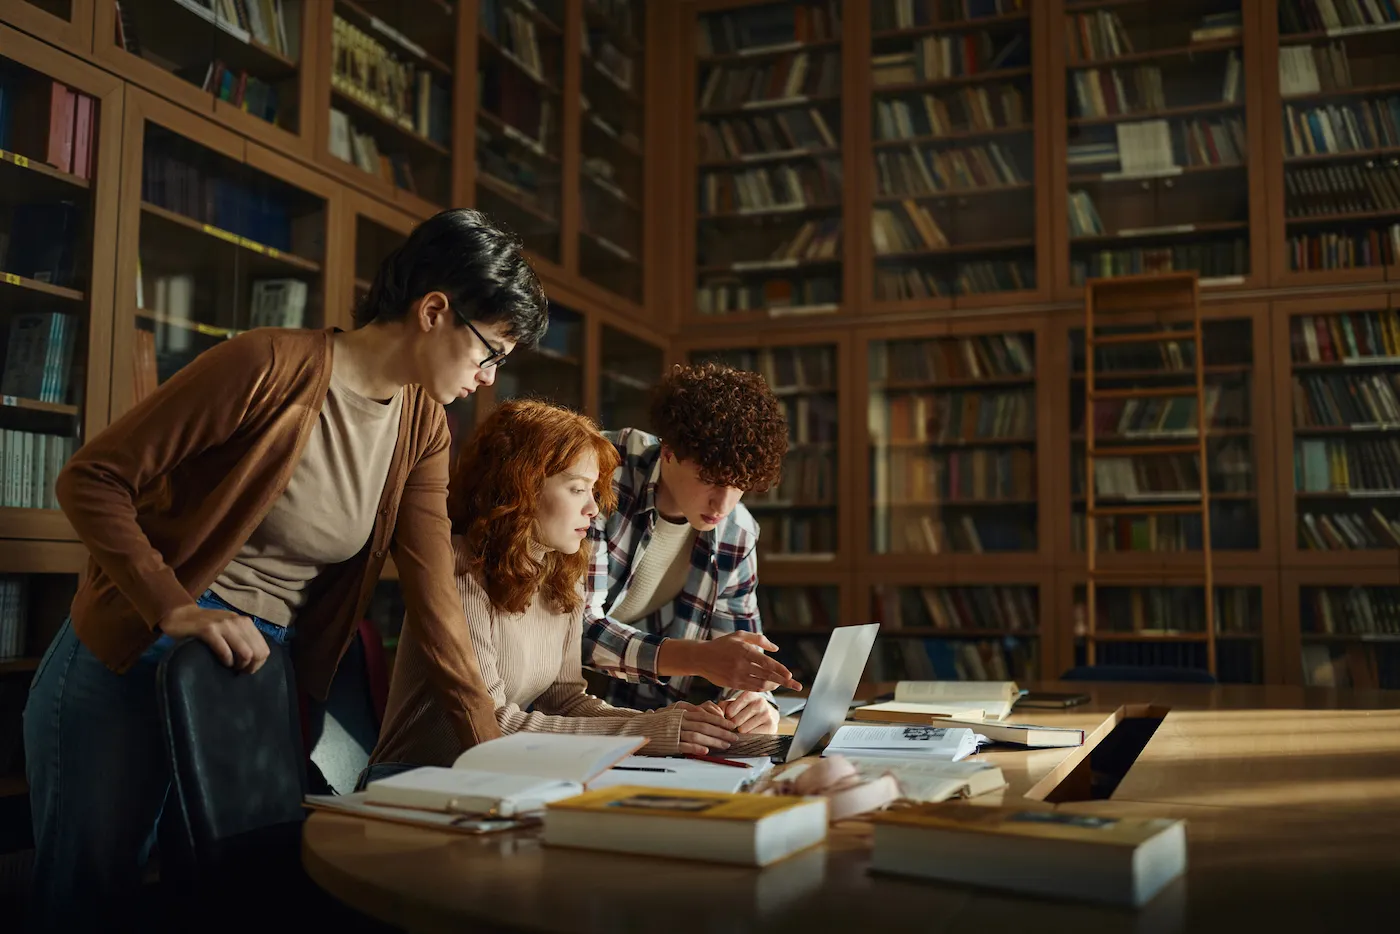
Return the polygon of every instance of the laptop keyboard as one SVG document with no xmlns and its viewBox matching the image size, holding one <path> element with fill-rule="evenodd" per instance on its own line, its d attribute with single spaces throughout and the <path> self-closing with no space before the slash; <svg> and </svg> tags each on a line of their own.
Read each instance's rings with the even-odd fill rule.
<svg viewBox="0 0 1400 934">
<path fill-rule="evenodd" d="M 770 756 L 770 757 L 786 755 L 793 738 L 789 735 L 763 734 L 748 735 L 721 752 L 719 755 L 749 757 Z"/>
</svg>

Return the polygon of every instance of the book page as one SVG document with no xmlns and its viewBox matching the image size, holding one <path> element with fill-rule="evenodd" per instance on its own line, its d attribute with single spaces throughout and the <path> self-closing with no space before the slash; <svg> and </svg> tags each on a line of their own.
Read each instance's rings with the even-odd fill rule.
<svg viewBox="0 0 1400 934">
<path fill-rule="evenodd" d="M 564 780 L 585 784 L 645 744 L 647 738 L 634 736 L 583 736 L 543 733 L 516 733 L 480 744 L 462 753 L 454 763 L 453 768 Z"/>
<path fill-rule="evenodd" d="M 1005 787 L 1006 781 L 1000 769 L 987 763 L 932 760 L 893 759 L 876 757 L 845 756 L 864 780 L 873 780 L 885 774 L 892 774 L 899 783 L 903 796 L 911 800 L 925 802 L 937 802 L 960 796 L 975 796 Z"/>
<path fill-rule="evenodd" d="M 1015 682 L 921 681 L 901 681 L 896 684 L 895 697 L 896 702 L 925 703 L 959 703 L 989 701 L 994 702 L 1009 702 L 1019 693 Z"/>
<path fill-rule="evenodd" d="M 976 751 L 977 739 L 972 730 L 914 725 L 892 726 L 865 726 L 845 725 L 837 730 L 824 754 L 857 752 L 857 754 L 895 756 L 927 756 L 955 761 Z"/>
</svg>

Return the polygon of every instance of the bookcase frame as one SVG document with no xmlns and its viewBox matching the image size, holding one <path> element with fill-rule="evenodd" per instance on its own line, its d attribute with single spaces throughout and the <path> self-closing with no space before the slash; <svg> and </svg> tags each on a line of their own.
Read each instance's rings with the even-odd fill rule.
<svg viewBox="0 0 1400 934">
<path fill-rule="evenodd" d="M 86 300 L 86 361 L 82 411 L 84 439 L 92 437 L 109 423 L 108 406 L 115 288 L 112 280 L 118 253 L 116 239 L 106 234 L 118 224 L 118 206 L 121 177 L 121 138 L 127 94 L 122 81 L 85 62 L 28 35 L 0 24 L 0 46 L 4 56 L 96 99 L 99 116 L 94 135 L 98 145 L 91 173 L 91 258 Z M 77 536 L 61 510 L 0 508 L 5 538 L 77 542 Z"/>
<path fill-rule="evenodd" d="M 1243 26 L 1241 63 L 1245 86 L 1242 111 L 1246 120 L 1249 212 L 1247 231 L 1249 238 L 1250 272 L 1240 283 L 1202 284 L 1202 299 L 1208 293 L 1226 293 L 1256 289 L 1272 281 L 1268 241 L 1271 205 L 1277 204 L 1267 186 L 1268 170 L 1264 128 L 1268 107 L 1277 102 L 1277 63 L 1270 64 L 1267 52 L 1268 44 L 1260 35 L 1260 19 L 1266 11 L 1277 20 L 1273 0 L 1240 0 Z M 1049 6 L 1050 25 L 1047 55 L 1046 87 L 1051 100 L 1048 157 L 1050 161 L 1053 221 L 1050 230 L 1055 300 L 1083 301 L 1085 288 L 1071 284 L 1068 191 L 1067 61 L 1065 35 L 1065 15 L 1122 5 L 1111 0 L 1095 0 L 1077 3 L 1072 0 L 1041 0 Z M 1265 90 L 1269 68 L 1273 68 L 1273 95 L 1266 97 Z"/>
<path fill-rule="evenodd" d="M 347 303 L 349 283 L 331 271 L 349 266 L 353 271 L 353 254 L 344 253 L 346 218 L 341 186 L 306 166 L 143 90 L 133 88 L 128 92 L 122 146 L 121 202 L 116 224 L 117 236 L 116 302 L 114 310 L 110 415 L 114 420 L 133 405 L 133 349 L 136 315 L 135 296 L 142 213 L 142 183 L 145 125 L 151 122 L 213 151 L 325 200 L 325 253 L 320 268 L 323 319 L 327 325 L 339 322 Z"/>
<path fill-rule="evenodd" d="M 54 15 L 26 0 L 0 0 L 0 22 L 7 23 L 18 29 L 43 39 L 66 50 L 85 55 L 92 53 L 94 34 L 93 27 L 94 5 L 102 5 L 106 0 L 70 0 L 71 17 L 66 19 Z"/>
<path fill-rule="evenodd" d="M 1278 389 L 1270 341 L 1272 323 L 1267 302 L 1202 302 L 1200 313 L 1205 330 L 1214 321 L 1243 319 L 1249 321 L 1253 332 L 1253 362 L 1250 374 L 1251 428 L 1259 541 L 1258 550 L 1212 549 L 1213 564 L 1218 576 L 1222 569 L 1264 569 L 1278 566 L 1279 514 L 1277 504 L 1281 488 L 1270 461 L 1277 460 L 1279 437 L 1274 419 L 1274 397 Z M 1073 550 L 1073 450 L 1076 443 L 1066 419 L 1052 428 L 1048 436 L 1053 440 L 1049 452 L 1055 479 L 1056 538 L 1052 547 L 1058 571 L 1082 571 L 1086 566 L 1085 553 Z M 1110 574 L 1123 572 L 1200 574 L 1201 552 L 1097 552 L 1098 566 Z M 1049 406 L 1059 417 L 1071 414 L 1071 332 L 1083 327 L 1082 315 L 1055 315 L 1052 333 L 1054 360 L 1048 369 L 1057 375 L 1049 388 Z M 1154 313 L 1115 313 L 1104 321 L 1116 325 L 1146 324 L 1159 319 Z M 1168 319 L 1190 321 L 1189 312 L 1169 314 Z M 1212 493 L 1211 502 L 1221 501 L 1222 494 Z"/>
<path fill-rule="evenodd" d="M 1276 443 L 1275 472 L 1279 499 L 1276 511 L 1278 522 L 1279 562 L 1285 568 L 1312 571 L 1321 568 L 1341 570 L 1400 568 L 1400 548 L 1388 549 L 1332 551 L 1313 551 L 1299 547 L 1297 539 L 1298 505 L 1294 476 L 1294 430 L 1292 406 L 1292 383 L 1293 365 L 1290 340 L 1293 319 L 1299 315 L 1322 315 L 1350 312 L 1381 311 L 1400 306 L 1400 293 L 1379 291 L 1372 293 L 1343 293 L 1331 298 L 1290 299 L 1273 303 L 1271 357 L 1279 362 L 1273 393 Z"/>
<path fill-rule="evenodd" d="M 1279 27 L 1279 0 L 1256 0 L 1260 6 L 1259 21 L 1262 54 L 1259 60 L 1259 79 L 1264 83 L 1265 93 L 1261 106 L 1262 123 L 1266 131 L 1262 142 L 1266 170 L 1266 194 L 1271 210 L 1267 235 L 1272 267 L 1271 284 L 1282 287 L 1344 285 L 1400 281 L 1400 258 L 1392 265 L 1362 268 L 1304 271 L 1291 271 L 1287 246 L 1288 234 L 1284 210 L 1286 165 L 1284 151 L 1283 100 L 1280 87 L 1279 62 L 1281 55 L 1281 33 Z M 1338 160 L 1344 161 L 1349 154 L 1337 153 Z M 1318 35 L 1314 41 L 1320 41 L 1329 37 Z"/>
<path fill-rule="evenodd" d="M 899 629 L 881 625 L 880 639 L 921 638 L 995 638 L 1011 636 L 1036 643 L 1036 663 L 1040 679 L 1053 679 L 1065 669 L 1054 664 L 1061 654 L 1057 642 L 1063 635 L 1055 624 L 1058 609 L 1055 573 L 1050 568 L 1003 561 L 999 566 L 969 571 L 952 567 L 928 570 L 900 569 L 861 570 L 856 574 L 858 598 L 854 614 L 848 617 L 853 623 L 871 620 L 876 587 L 930 587 L 934 588 L 1026 586 L 1036 588 L 1038 616 L 1036 627 L 1027 631 L 991 630 L 984 634 L 975 630 Z"/>
<path fill-rule="evenodd" d="M 1318 569 L 1308 568 L 1290 569 L 1281 575 L 1280 592 L 1281 605 L 1279 614 L 1281 630 L 1279 637 L 1280 655 L 1279 684 L 1304 685 L 1301 652 L 1304 640 L 1301 625 L 1301 593 L 1304 588 L 1324 587 L 1377 586 L 1393 587 L 1400 586 L 1400 551 L 1391 567 Z M 1377 642 L 1400 643 L 1400 636 L 1393 636 L 1383 639 L 1372 639 L 1362 636 L 1334 636 L 1326 640 L 1331 642 L 1368 644 Z"/>
<path fill-rule="evenodd" d="M 853 371 L 853 344 L 850 332 L 844 329 L 804 329 L 800 331 L 729 333 L 678 338 L 671 343 L 669 363 L 689 364 L 694 351 L 719 350 L 764 349 L 812 346 L 832 347 L 836 355 L 837 426 L 849 426 L 839 436 L 836 463 L 837 470 L 835 524 L 838 547 L 832 559 L 774 558 L 770 555 L 761 555 L 760 564 L 765 573 L 780 565 L 790 570 L 794 579 L 800 573 L 808 575 L 808 580 L 819 583 L 839 572 L 853 570 L 855 566 L 853 527 L 853 500 L 854 446 L 849 442 L 853 429 L 861 437 L 850 391 L 850 375 Z"/>
<path fill-rule="evenodd" d="M 91 46 L 94 57 L 106 68 L 144 89 L 181 105 L 224 126 L 298 158 L 309 159 L 314 130 L 319 121 L 320 99 L 313 96 L 316 75 L 329 66 L 329 17 L 322 8 L 330 5 L 312 1 L 302 5 L 301 45 L 297 61 L 299 127 L 294 133 L 254 116 L 141 57 L 128 52 L 117 43 L 115 37 L 116 15 L 112 0 L 84 0 L 93 4 Z M 323 46 L 319 38 L 324 34 L 326 40 Z"/>
<path fill-rule="evenodd" d="M 1049 353 L 1049 317 L 1041 314 L 1013 315 L 984 314 L 907 323 L 870 324 L 856 331 L 848 394 L 853 398 L 846 408 L 856 427 L 857 451 L 842 452 L 852 461 L 852 484 L 847 486 L 856 508 L 853 525 L 856 567 L 863 572 L 934 571 L 972 575 L 995 574 L 1013 561 L 1016 567 L 1047 571 L 1055 562 L 1055 537 L 1051 524 L 1058 521 L 1054 498 L 1057 488 L 1045 451 L 1051 450 L 1052 406 L 1047 404 L 1047 383 L 1053 359 Z M 871 484 L 868 402 L 870 396 L 869 347 L 874 341 L 949 339 L 1003 334 L 1028 331 L 1035 339 L 1035 372 L 1033 386 L 1036 408 L 1036 471 L 1038 547 L 1034 551 L 1016 552 L 922 554 L 876 554 L 872 551 Z"/>
<path fill-rule="evenodd" d="M 1286 644 L 1285 623 L 1280 614 L 1280 573 L 1274 568 L 1216 567 L 1214 574 L 1214 588 L 1256 587 L 1260 589 L 1260 621 L 1261 661 L 1260 684 L 1297 683 L 1284 681 L 1282 646 Z M 1046 676 L 1055 676 L 1075 665 L 1074 599 L 1075 589 L 1087 585 L 1087 575 L 1082 568 L 1072 569 L 1060 568 L 1055 573 L 1056 592 L 1053 617 L 1057 632 L 1054 646 L 1059 654 L 1056 666 L 1046 668 Z M 1101 582 L 1100 587 L 1148 587 L 1161 586 L 1202 587 L 1200 572 L 1163 569 L 1130 575 L 1120 575 L 1113 580 Z M 1199 636 L 1135 636 L 1123 633 L 1110 641 L 1146 643 L 1205 642 Z M 1216 635 L 1217 655 L 1220 642 L 1239 641 L 1239 636 Z"/>
</svg>

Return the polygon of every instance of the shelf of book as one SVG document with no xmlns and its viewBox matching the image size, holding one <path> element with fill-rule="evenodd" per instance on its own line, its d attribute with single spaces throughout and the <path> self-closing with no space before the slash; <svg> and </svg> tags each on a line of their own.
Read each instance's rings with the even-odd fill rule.
<svg viewBox="0 0 1400 934">
<path fill-rule="evenodd" d="M 101 0 L 0 0 L 0 21 L 73 52 L 85 55 L 91 53 L 93 44 L 93 7 Z"/>
<path fill-rule="evenodd" d="M 1100 327 L 1096 368 L 1096 510 L 1099 514 L 1096 563 L 1105 570 L 1200 570 L 1201 537 L 1198 438 L 1196 430 L 1194 348 L 1188 311 L 1113 314 L 1114 333 Z M 1264 304 L 1232 303 L 1202 307 L 1203 372 L 1207 404 L 1207 477 L 1209 482 L 1213 565 L 1217 568 L 1262 568 L 1276 566 L 1275 478 L 1270 465 L 1274 456 L 1273 361 L 1268 352 L 1269 312 Z M 1068 321 L 1055 329 L 1054 340 L 1067 380 L 1056 388 L 1053 405 L 1066 421 L 1051 434 L 1055 450 L 1050 454 L 1057 471 L 1067 471 L 1055 486 L 1068 496 L 1068 509 L 1057 521 L 1057 566 L 1080 568 L 1085 564 L 1085 367 L 1082 326 Z M 1115 390 L 1138 398 L 1111 398 Z M 1163 339 L 1180 330 L 1180 341 Z M 1175 505 L 1181 514 L 1164 514 Z M 1143 399 L 1143 392 L 1163 394 Z"/>
<path fill-rule="evenodd" d="M 111 397 L 113 415 L 124 412 L 199 353 L 241 331 L 260 326 L 317 327 L 343 318 L 341 295 L 350 285 L 325 275 L 332 262 L 340 263 L 341 244 L 328 231 L 340 238 L 341 187 L 302 164 L 264 148 L 150 94 L 132 88 L 126 103 L 121 211 L 117 223 L 117 325 L 113 337 L 114 376 Z"/>
<path fill-rule="evenodd" d="M 1400 559 L 1400 448 L 1393 447 L 1400 428 L 1400 314 L 1396 294 L 1378 293 L 1276 302 L 1272 350 L 1280 365 L 1275 410 L 1279 448 L 1276 463 L 1278 488 L 1283 492 L 1279 510 L 1281 561 L 1286 566 L 1316 568 L 1396 568 Z"/>
<path fill-rule="evenodd" d="M 817 670 L 832 628 L 861 619 L 852 575 L 846 572 L 828 572 L 815 581 L 811 574 L 779 562 L 771 563 L 760 560 L 757 599 L 764 634 L 780 647 L 775 656 L 792 670 L 805 687 L 809 687 Z"/>
<path fill-rule="evenodd" d="M 316 112 L 308 106 L 314 95 L 322 4 L 292 0 L 95 0 L 93 11 L 93 55 L 106 66 L 144 88 L 287 152 L 304 158 L 311 153 Z"/>
<path fill-rule="evenodd" d="M 1051 644 L 1055 633 L 1048 623 L 1053 603 L 1053 576 L 1049 571 L 1003 565 L 991 571 L 880 572 L 860 574 L 859 595 L 864 602 L 857 618 L 882 624 L 877 644 L 882 653 L 881 663 L 895 676 L 887 679 L 1030 680 L 1059 673 L 1045 667 L 1056 656 Z"/>
<path fill-rule="evenodd" d="M 581 313 L 552 301 L 549 311 L 549 328 L 537 348 L 516 350 L 501 364 L 495 378 L 494 399 L 500 401 L 516 398 L 537 398 L 570 408 L 579 412 L 586 412 L 586 355 L 592 351 L 587 345 L 587 318 Z"/>
<path fill-rule="evenodd" d="M 843 484 L 850 473 L 853 450 L 838 426 L 852 422 L 843 416 L 841 385 L 850 368 L 844 333 L 812 330 L 750 343 L 708 338 L 683 341 L 677 350 L 688 363 L 714 362 L 761 375 L 786 409 L 790 443 L 779 483 L 766 492 L 748 491 L 742 501 L 760 525 L 759 556 L 771 568 L 780 563 L 822 574 L 847 567 L 852 555 L 849 536 L 842 534 L 849 512 Z"/>
<path fill-rule="evenodd" d="M 1179 4 L 1054 2 L 1055 25 L 1049 44 L 1051 74 L 1064 74 L 1064 82 L 1051 82 L 1053 135 L 1051 157 L 1059 234 L 1052 236 L 1057 297 L 1080 298 L 1086 279 L 1159 271 L 1197 270 L 1203 291 L 1247 288 L 1263 282 L 1268 274 L 1264 170 L 1261 153 L 1263 83 L 1256 78 L 1263 57 L 1257 41 L 1260 0 L 1192 0 Z"/>
<path fill-rule="evenodd" d="M 518 233 L 531 253 L 561 268 L 565 261 L 565 171 L 577 153 L 568 151 L 564 128 L 569 66 L 568 49 L 574 44 L 565 33 L 576 12 L 561 0 L 478 0 L 472 55 L 477 82 L 472 91 L 476 115 L 473 146 L 474 205 Z"/>
<path fill-rule="evenodd" d="M 863 331 L 857 346 L 857 383 L 865 394 L 863 451 L 855 456 L 855 487 L 867 504 L 855 520 L 861 565 L 873 568 L 956 568 L 972 574 L 1004 567 L 1009 559 L 1026 568 L 1046 568 L 1053 561 L 1043 504 L 1051 501 L 1051 477 L 1043 468 L 1042 442 L 1051 426 L 1049 409 L 1040 404 L 1039 377 L 1044 369 L 1045 316 L 1026 316 L 997 321 L 956 320 L 916 325 L 884 325 Z"/>
<path fill-rule="evenodd" d="M 640 334 L 613 324 L 600 323 L 597 341 L 599 360 L 597 379 L 597 420 L 605 431 L 630 427 L 653 431 L 650 413 L 651 390 L 663 375 L 665 364 L 665 348 Z"/>
<path fill-rule="evenodd" d="M 1344 688 L 1400 688 L 1400 589 L 1400 565 L 1385 569 L 1320 570 L 1311 572 L 1301 569 L 1286 576 L 1282 592 L 1284 627 L 1283 647 L 1285 683 Z"/>
<path fill-rule="evenodd" d="M 682 179 L 695 182 L 694 213 L 684 225 L 686 241 L 682 256 L 694 257 L 693 299 L 683 302 L 684 321 L 761 321 L 772 315 L 829 313 L 844 301 L 843 223 L 848 180 L 843 177 L 843 39 L 850 24 L 842 22 L 842 4 L 827 0 L 792 0 L 702 12 L 684 22 L 681 47 L 694 52 L 693 67 L 685 69 L 680 95 L 695 109 L 683 112 L 681 127 L 695 126 L 694 144 L 682 144 Z"/>
<path fill-rule="evenodd" d="M 580 122 L 594 129 L 579 134 L 578 272 L 582 278 L 637 305 L 642 305 L 646 256 L 645 225 L 645 161 L 643 154 L 647 137 L 642 89 L 648 85 L 643 39 L 646 34 L 645 5 L 639 0 L 582 0 L 588 13 L 583 17 L 580 42 Z M 614 140 L 626 140 L 630 145 L 624 148 L 614 144 Z"/>
<path fill-rule="evenodd" d="M 1033 70 L 1046 37 L 1047 15 L 1024 0 L 1001 0 L 980 4 L 908 4 L 893 0 L 869 0 L 869 130 L 861 133 L 869 141 L 869 175 L 859 180 L 871 211 L 869 298 L 876 312 L 1027 304 L 1045 295 L 1047 253 L 1036 248 L 1049 240 L 1049 198 L 1041 176 L 1045 94 L 1033 92 Z"/>
<path fill-rule="evenodd" d="M 475 81 L 466 52 L 473 25 L 458 5 L 429 0 L 409 0 L 391 5 L 339 0 L 314 4 L 319 15 L 313 90 L 318 120 L 312 150 L 320 168 L 421 218 L 464 200 L 466 169 L 457 155 L 467 151 L 469 127 L 461 115 L 463 96 L 475 94 Z"/>
<path fill-rule="evenodd" d="M 1275 281 L 1281 285 L 1330 284 L 1400 280 L 1400 169 L 1395 158 L 1400 142 L 1400 57 L 1395 56 L 1400 14 L 1388 4 L 1317 3 L 1306 0 L 1277 0 L 1263 18 L 1263 43 L 1267 52 L 1264 72 L 1271 102 L 1266 143 L 1270 164 L 1269 199 L 1283 210 L 1271 231 Z"/>
<path fill-rule="evenodd" d="M 73 451 L 108 422 L 109 339 L 113 293 L 110 272 L 115 256 L 115 241 L 104 233 L 115 227 L 120 180 L 122 88 L 119 80 L 38 40 L 0 24 L 0 310 L 0 537 L 30 540 L 76 540 L 73 531 L 59 509 L 53 491 L 55 477 Z"/>
<path fill-rule="evenodd" d="M 1273 569 L 1215 569 L 1214 578 L 1216 632 L 1206 633 L 1204 593 L 1199 570 L 1150 572 L 1117 575 L 1113 581 L 1100 581 L 1097 588 L 1097 622 L 1091 627 L 1086 615 L 1086 578 L 1082 571 L 1056 572 L 1056 618 L 1061 628 L 1059 670 L 1086 663 L 1088 641 L 1095 640 L 1096 664 L 1207 668 L 1208 641 L 1214 640 L 1217 679 L 1225 683 L 1278 683 L 1283 679 L 1278 650 L 1282 636 L 1278 601 L 1279 573 Z"/>
</svg>

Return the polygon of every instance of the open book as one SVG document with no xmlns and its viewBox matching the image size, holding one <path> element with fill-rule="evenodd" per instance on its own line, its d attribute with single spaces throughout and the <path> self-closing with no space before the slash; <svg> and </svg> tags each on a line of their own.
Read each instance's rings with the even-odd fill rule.
<svg viewBox="0 0 1400 934">
<path fill-rule="evenodd" d="M 308 796 L 307 805 L 387 818 L 383 810 L 430 812 L 439 815 L 475 815 L 502 819 L 542 810 L 548 803 L 581 794 L 586 784 L 648 742 L 644 736 L 582 736 L 542 733 L 518 733 L 477 745 L 461 754 L 450 768 L 422 767 L 370 783 L 364 792 L 341 796 Z M 427 824 L 440 825 L 442 820 L 425 820 Z"/>
<path fill-rule="evenodd" d="M 870 757 L 890 758 L 933 759 L 955 762 L 975 753 L 981 738 L 972 730 L 908 725 L 904 726 L 880 726 L 846 725 L 837 729 L 822 755 L 840 755 L 859 758 Z"/>
<path fill-rule="evenodd" d="M 973 797 L 1006 787 L 1006 781 L 1001 769 L 989 763 L 974 761 L 951 762 L 934 759 L 893 759 L 882 757 L 866 757 L 852 754 L 845 756 L 863 779 L 874 780 L 885 774 L 893 774 L 900 787 L 901 796 L 908 800 L 923 802 L 939 802 L 954 798 Z"/>
<path fill-rule="evenodd" d="M 851 719 L 879 721 L 899 720 L 909 722 L 927 722 L 934 717 L 952 717 L 994 720 L 1005 718 L 1022 693 L 1015 682 L 919 681 L 902 681 L 897 683 L 893 702 L 869 705 L 851 712 Z"/>
</svg>

